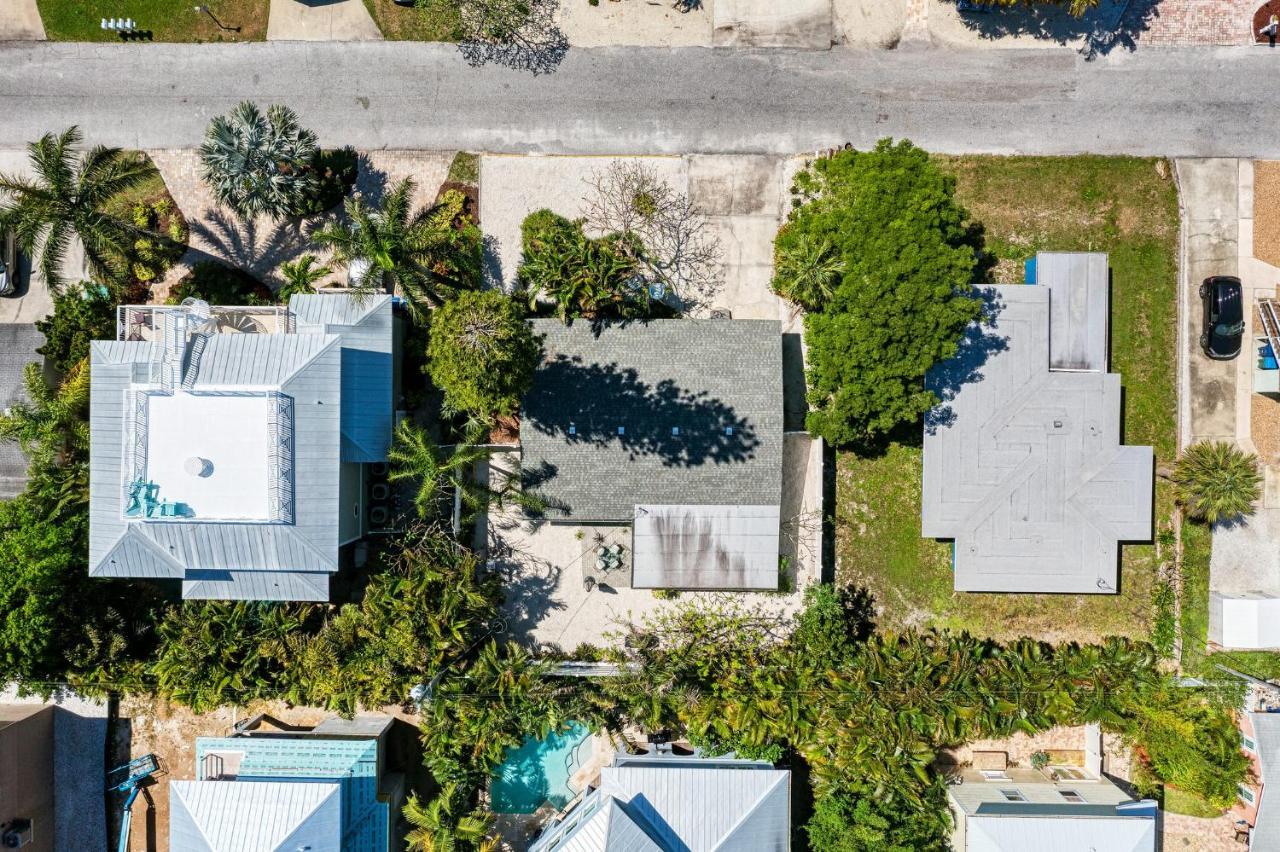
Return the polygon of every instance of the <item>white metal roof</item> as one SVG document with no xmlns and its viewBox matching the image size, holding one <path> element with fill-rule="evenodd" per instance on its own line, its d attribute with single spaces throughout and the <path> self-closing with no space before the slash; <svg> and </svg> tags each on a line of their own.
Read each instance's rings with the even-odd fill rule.
<svg viewBox="0 0 1280 852">
<path fill-rule="evenodd" d="M 294 852 L 299 849 L 339 850 L 342 838 L 340 785 L 336 783 L 214 780 L 170 782 L 170 848 L 187 852 Z"/>
<path fill-rule="evenodd" d="M 1251 713 L 1250 717 L 1261 771 L 1263 785 L 1254 826 L 1251 834 L 1250 849 L 1261 851 L 1280 849 L 1280 713 Z"/>
<path fill-rule="evenodd" d="M 1156 824 L 1154 817 L 991 817 L 970 815 L 966 821 L 966 852 L 1082 852 L 1155 852 Z"/>
<path fill-rule="evenodd" d="M 636 505 L 633 528 L 632 585 L 637 588 L 712 589 L 777 589 L 779 572 L 780 507 L 776 505 L 747 506 L 729 505 Z"/>
<path fill-rule="evenodd" d="M 1210 601 L 1210 639 L 1225 649 L 1265 649 L 1280 648 L 1280 598 L 1264 594 L 1224 595 L 1213 592 Z"/>
</svg>

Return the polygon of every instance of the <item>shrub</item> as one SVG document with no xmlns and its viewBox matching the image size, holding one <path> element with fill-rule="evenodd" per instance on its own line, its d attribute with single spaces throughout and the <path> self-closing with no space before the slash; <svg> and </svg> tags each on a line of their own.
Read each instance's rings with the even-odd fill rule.
<svg viewBox="0 0 1280 852">
<path fill-rule="evenodd" d="M 246 273 L 214 261 L 199 262 L 171 290 L 166 304 L 178 304 L 187 297 L 202 299 L 212 305 L 268 305 L 274 302 L 271 292 L 264 284 Z"/>
<path fill-rule="evenodd" d="M 289 211 L 290 215 L 303 217 L 324 213 L 341 205 L 354 188 L 358 175 L 358 155 L 352 147 L 345 147 L 340 149 L 323 150 L 318 153 L 308 169 L 314 174 L 316 183 L 313 190 L 300 198 Z"/>
<path fill-rule="evenodd" d="M 202 165 L 202 176 L 219 202 L 246 218 L 266 215 L 278 218 L 291 214 L 316 197 L 319 182 L 313 166 L 318 154 L 315 134 L 301 127 L 294 112 L 283 105 L 273 105 L 264 113 L 251 101 L 243 101 L 228 115 L 215 117 L 209 126 L 199 152 Z"/>
<path fill-rule="evenodd" d="M 433 312 L 428 346 L 429 372 L 432 380 L 443 393 L 446 407 L 454 411 L 485 417 L 514 414 L 523 395 L 528 389 L 541 354 L 541 346 L 515 303 L 502 293 L 493 291 L 475 292 L 463 292 Z"/>
<path fill-rule="evenodd" d="M 954 197 L 954 180 L 932 163 L 926 153 L 905 141 L 895 144 L 886 139 L 868 152 L 848 150 L 818 160 L 797 176 L 793 189 L 797 203 L 775 241 L 775 256 L 781 260 L 773 289 L 813 310 L 804 320 L 808 355 L 808 430 L 839 446 L 878 440 L 901 424 L 916 420 L 938 402 L 935 394 L 924 387 L 924 376 L 933 365 L 955 355 L 966 328 L 981 316 L 982 304 L 971 288 L 976 264 L 975 233 Z"/>
<path fill-rule="evenodd" d="M 805 827 L 811 848 L 817 852 L 945 852 L 949 847 L 949 817 L 944 795 L 934 786 L 925 808 L 916 808 L 900 802 L 886 801 L 844 790 L 832 790 L 817 797 L 812 815 Z"/>
<path fill-rule="evenodd" d="M 115 339 L 116 315 L 114 299 L 99 285 L 89 282 L 83 283 L 54 296 L 54 311 L 48 317 L 36 321 L 35 325 L 45 338 L 45 343 L 38 350 L 57 371 L 65 373 L 88 356 L 90 341 Z"/>
<path fill-rule="evenodd" d="M 1177 461 L 1173 477 L 1176 487 L 1177 498 L 1190 517 L 1211 523 L 1252 514 L 1256 502 L 1260 499 L 1262 478 L 1255 455 L 1245 452 L 1228 442 L 1200 441 L 1188 447 Z"/>
</svg>

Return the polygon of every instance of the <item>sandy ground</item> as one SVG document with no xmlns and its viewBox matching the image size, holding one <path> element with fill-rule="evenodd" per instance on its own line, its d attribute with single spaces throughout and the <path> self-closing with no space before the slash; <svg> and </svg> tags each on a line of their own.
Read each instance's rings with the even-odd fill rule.
<svg viewBox="0 0 1280 852">
<path fill-rule="evenodd" d="M 1274 266 L 1280 266 L 1280 161 L 1259 161 L 1254 163 L 1253 228 L 1252 250 L 1255 257 Z"/>
<path fill-rule="evenodd" d="M 712 9 L 717 0 L 706 0 L 701 7 L 682 13 L 666 0 L 602 0 L 598 6 L 592 6 L 585 0 L 562 0 L 557 16 L 558 24 L 572 45 L 583 47 L 634 45 L 656 46 L 710 46 L 712 42 Z"/>
</svg>

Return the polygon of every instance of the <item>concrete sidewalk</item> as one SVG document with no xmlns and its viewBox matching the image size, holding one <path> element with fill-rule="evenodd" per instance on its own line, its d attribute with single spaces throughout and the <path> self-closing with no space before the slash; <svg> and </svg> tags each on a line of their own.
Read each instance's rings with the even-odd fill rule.
<svg viewBox="0 0 1280 852">
<path fill-rule="evenodd" d="M 0 5 L 0 41 L 44 41 L 46 36 L 41 17 L 39 13 L 36 0 L 4 0 Z"/>
<path fill-rule="evenodd" d="M 271 0 L 267 32 L 267 41 L 363 41 L 382 40 L 382 35 L 362 0 Z"/>
</svg>

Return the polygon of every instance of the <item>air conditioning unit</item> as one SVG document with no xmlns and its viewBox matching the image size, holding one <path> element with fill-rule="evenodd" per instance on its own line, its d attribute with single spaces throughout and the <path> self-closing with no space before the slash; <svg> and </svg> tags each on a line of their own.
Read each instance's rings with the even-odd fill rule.
<svg viewBox="0 0 1280 852">
<path fill-rule="evenodd" d="M 31 821 L 27 819 L 16 819 L 0 826 L 0 846 L 6 849 L 18 849 L 26 846 L 32 842 L 33 835 Z"/>
</svg>

